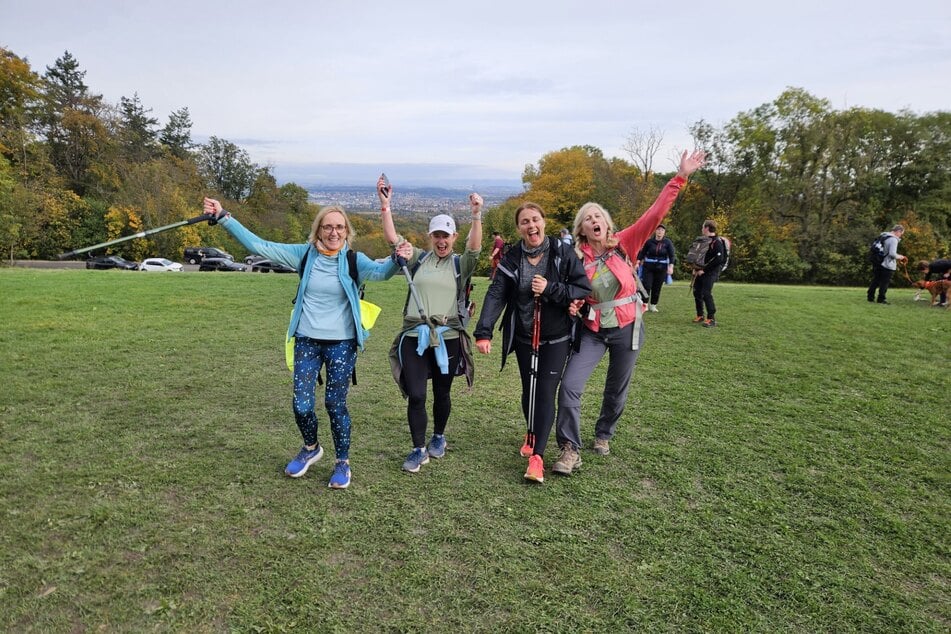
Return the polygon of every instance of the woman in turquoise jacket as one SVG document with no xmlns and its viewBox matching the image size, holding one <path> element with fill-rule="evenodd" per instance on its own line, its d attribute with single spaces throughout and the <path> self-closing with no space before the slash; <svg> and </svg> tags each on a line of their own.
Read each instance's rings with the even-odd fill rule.
<svg viewBox="0 0 951 634">
<path fill-rule="evenodd" d="M 336 456 L 336 461 L 328 486 L 337 489 L 348 488 L 351 478 L 349 455 L 351 421 L 346 401 L 358 349 L 362 349 L 369 332 L 362 325 L 358 287 L 362 282 L 388 280 L 399 269 L 391 258 L 379 264 L 360 252 L 356 253 L 356 282 L 349 269 L 348 254 L 355 233 L 345 210 L 335 206 L 325 207 L 316 215 L 307 242 L 302 244 L 286 244 L 267 241 L 258 237 L 225 211 L 217 200 L 205 198 L 204 211 L 217 217 L 217 221 L 249 251 L 297 269 L 302 267 L 301 278 L 287 334 L 294 339 L 294 385 L 293 412 L 304 443 L 298 454 L 286 465 L 285 472 L 290 477 L 301 477 L 324 453 L 317 437 L 318 420 L 315 410 L 315 387 L 321 367 L 326 367 L 325 409 L 329 417 Z M 397 248 L 400 255 L 411 255 L 409 243 Z"/>
</svg>

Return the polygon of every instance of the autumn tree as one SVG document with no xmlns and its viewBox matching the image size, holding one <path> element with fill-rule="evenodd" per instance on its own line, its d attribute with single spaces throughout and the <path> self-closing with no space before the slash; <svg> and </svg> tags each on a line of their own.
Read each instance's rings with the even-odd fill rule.
<svg viewBox="0 0 951 634">
<path fill-rule="evenodd" d="M 44 91 L 44 104 L 42 109 L 41 120 L 51 160 L 56 169 L 66 178 L 71 189 L 80 194 L 84 193 L 89 183 L 87 171 L 93 159 L 110 141 L 107 130 L 99 116 L 103 106 L 101 95 L 92 94 L 84 82 L 85 71 L 80 70 L 78 61 L 67 51 L 49 67 L 43 77 Z"/>
<path fill-rule="evenodd" d="M 252 163 L 247 152 L 232 142 L 212 136 L 207 143 L 201 146 L 198 153 L 198 163 L 209 187 L 226 197 L 237 201 L 245 199 L 251 192 L 255 180 L 258 174 L 258 167 Z"/>
</svg>

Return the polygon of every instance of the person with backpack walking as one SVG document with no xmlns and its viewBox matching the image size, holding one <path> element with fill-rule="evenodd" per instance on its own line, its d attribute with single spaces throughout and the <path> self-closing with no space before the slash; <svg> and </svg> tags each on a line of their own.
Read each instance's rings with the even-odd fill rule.
<svg viewBox="0 0 951 634">
<path fill-rule="evenodd" d="M 903 236 L 904 228 L 901 224 L 895 224 L 889 232 L 883 232 L 873 243 L 871 252 L 872 262 L 872 280 L 867 292 L 867 301 L 888 304 L 886 297 L 887 291 L 892 277 L 897 268 L 897 263 L 906 261 L 907 257 L 897 253 L 898 244 Z M 877 243 L 881 244 L 880 250 L 875 248 Z"/>
<path fill-rule="evenodd" d="M 555 397 L 576 331 L 576 320 L 569 315 L 568 308 L 572 301 L 582 299 L 590 293 L 591 287 L 580 261 L 572 250 L 559 239 L 545 236 L 546 219 L 544 210 L 533 202 L 524 202 L 515 211 L 515 224 L 521 238 L 502 258 L 495 278 L 486 293 L 482 310 L 474 332 L 477 348 L 481 354 L 491 354 L 493 328 L 501 315 L 502 319 L 502 370 L 510 352 L 515 352 L 522 386 L 521 405 L 528 432 L 519 453 L 529 461 L 524 479 L 540 483 L 544 481 L 544 454 L 555 415 Z"/>
<path fill-rule="evenodd" d="M 716 327 L 717 323 L 715 318 L 716 307 L 712 291 L 714 285 L 728 256 L 727 245 L 717 235 L 717 226 L 715 220 L 708 219 L 703 222 L 701 231 L 702 235 L 694 244 L 703 243 L 703 248 L 695 260 L 692 252 L 687 258 L 693 268 L 693 275 L 692 282 L 696 313 L 693 323 L 700 323 L 705 327 Z M 704 318 L 704 307 L 707 311 Z"/>
<path fill-rule="evenodd" d="M 471 389 L 474 373 L 471 339 L 466 329 L 469 317 L 468 290 L 481 253 L 483 199 L 476 192 L 469 195 L 472 223 L 462 256 L 455 254 L 452 249 L 458 236 L 454 219 L 447 215 L 435 215 L 429 223 L 429 250 L 413 248 L 407 263 L 412 288 L 404 307 L 403 324 L 392 345 L 389 356 L 394 379 L 407 401 L 407 416 L 413 448 L 401 466 L 404 471 L 415 473 L 432 459 L 444 458 L 447 448 L 445 432 L 451 411 L 451 388 L 455 376 L 464 375 Z M 390 210 L 391 189 L 385 187 L 381 178 L 378 187 L 385 240 L 393 246 L 405 241 L 397 234 Z M 433 434 L 427 443 L 428 414 L 426 410 L 427 384 L 431 379 L 433 396 Z"/>
<path fill-rule="evenodd" d="M 324 454 L 318 439 L 318 420 L 315 410 L 315 387 L 322 367 L 326 368 L 326 387 L 324 404 L 330 423 L 336 459 L 328 486 L 335 489 L 346 489 L 352 481 L 349 454 L 351 438 L 351 419 L 347 404 L 347 398 L 358 349 L 362 350 L 369 332 L 362 325 L 359 288 L 365 281 L 381 281 L 391 278 L 398 269 L 392 258 L 380 263 L 357 251 L 354 258 L 349 255 L 354 234 L 353 226 L 343 208 L 335 206 L 324 207 L 316 214 L 307 241 L 302 244 L 287 244 L 262 240 L 223 209 L 219 200 L 204 198 L 204 212 L 210 215 L 249 251 L 296 269 L 301 268 L 301 276 L 287 333 L 287 337 L 294 337 L 293 382 L 293 411 L 304 445 L 285 468 L 285 474 L 294 478 L 302 477 Z M 397 251 L 406 257 L 411 251 L 411 246 L 405 242 Z M 357 271 L 349 270 L 354 263 Z"/>
<path fill-rule="evenodd" d="M 674 245 L 670 239 L 666 237 L 666 225 L 660 224 L 654 232 L 654 236 L 648 239 L 638 253 L 635 265 L 639 267 L 643 266 L 642 280 L 646 289 L 650 294 L 648 308 L 649 312 L 659 312 L 657 306 L 662 288 L 664 283 L 673 272 L 676 256 Z"/>
<path fill-rule="evenodd" d="M 689 155 L 686 151 L 682 154 L 678 172 L 665 186 L 649 209 L 627 228 L 616 231 L 609 212 L 597 203 L 589 202 L 581 207 L 575 217 L 573 230 L 576 248 L 592 290 L 583 300 L 572 305 L 571 313 L 581 313 L 583 326 L 570 358 L 559 390 L 556 436 L 561 452 L 552 470 L 560 475 L 569 475 L 581 466 L 581 398 L 591 374 L 607 352 L 609 358 L 599 417 L 595 423 L 593 449 L 598 455 L 608 455 L 618 421 L 625 408 L 629 386 L 645 336 L 642 316 L 644 309 L 637 278 L 628 254 L 637 254 L 668 212 L 691 174 L 704 165 L 705 153 L 698 150 Z"/>
</svg>

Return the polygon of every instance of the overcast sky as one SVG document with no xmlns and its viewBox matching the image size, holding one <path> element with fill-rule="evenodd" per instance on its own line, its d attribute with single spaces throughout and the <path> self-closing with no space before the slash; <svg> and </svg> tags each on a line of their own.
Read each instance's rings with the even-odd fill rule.
<svg viewBox="0 0 951 634">
<path fill-rule="evenodd" d="M 631 0 L 383 1 L 246 1 L 0 0 L 0 44 L 27 59 L 40 75 L 67 49 L 80 62 L 88 86 L 112 103 L 135 92 L 164 126 L 171 111 L 188 106 L 196 141 L 214 135 L 241 145 L 256 163 L 273 165 L 279 178 L 308 183 L 352 177 L 373 181 L 382 168 L 396 181 L 432 178 L 519 180 L 524 166 L 550 151 L 581 143 L 601 148 L 607 156 L 625 156 L 622 147 L 631 130 L 657 128 L 666 134 L 657 168 L 672 169 L 672 150 L 691 145 L 687 127 L 701 118 L 717 125 L 776 97 L 788 86 L 800 87 L 840 108 L 856 106 L 919 112 L 951 109 L 951 1 L 849 2 L 802 0 L 774 4 L 768 1 L 640 2 Z"/>
</svg>

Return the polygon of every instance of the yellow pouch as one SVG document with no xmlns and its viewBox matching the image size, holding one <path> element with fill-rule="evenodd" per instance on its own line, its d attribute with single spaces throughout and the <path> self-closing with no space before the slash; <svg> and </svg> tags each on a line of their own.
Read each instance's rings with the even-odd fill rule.
<svg viewBox="0 0 951 634">
<path fill-rule="evenodd" d="M 286 336 L 285 349 L 285 360 L 289 371 L 293 372 L 294 366 L 294 354 L 295 338 L 293 337 Z"/>
<path fill-rule="evenodd" d="M 362 299 L 360 300 L 361 318 L 362 326 L 367 330 L 372 329 L 376 321 L 382 310 L 379 306 Z"/>
</svg>

